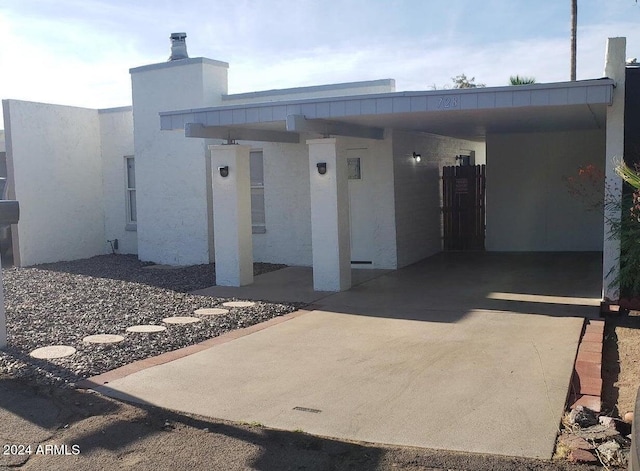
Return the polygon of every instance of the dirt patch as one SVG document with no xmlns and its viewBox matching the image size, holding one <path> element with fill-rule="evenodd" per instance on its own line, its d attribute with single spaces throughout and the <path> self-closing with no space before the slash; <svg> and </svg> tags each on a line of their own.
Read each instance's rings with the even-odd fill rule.
<svg viewBox="0 0 640 471">
<path fill-rule="evenodd" d="M 0 463 L 0 469 L 11 467 L 25 470 L 118 469 L 152 470 L 165 469 L 194 471 L 215 469 L 234 470 L 383 470 L 398 469 L 415 471 L 474 470 L 510 471 L 515 470 L 595 471 L 602 468 L 587 466 L 578 466 L 567 463 L 411 448 L 390 447 L 311 436 L 301 432 L 290 432 L 268 429 L 256 424 L 241 424 L 175 413 L 170 411 L 119 402 L 91 392 L 30 385 L 8 377 L 0 377 L 0 434 L 2 444 L 31 444 L 32 454 L 24 456 L 6 456 Z M 7 423 L 9 416 L 20 423 Z"/>
<path fill-rule="evenodd" d="M 603 347 L 603 362 L 602 366 L 603 388 L 602 398 L 603 404 L 603 412 L 615 416 L 623 416 L 627 412 L 634 410 L 636 396 L 640 382 L 640 311 L 630 311 L 629 313 L 611 314 L 606 318 L 605 337 Z"/>
</svg>

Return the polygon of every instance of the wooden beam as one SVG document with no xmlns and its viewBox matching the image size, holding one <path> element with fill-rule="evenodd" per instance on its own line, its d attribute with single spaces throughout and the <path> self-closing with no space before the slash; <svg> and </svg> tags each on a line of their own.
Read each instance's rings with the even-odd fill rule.
<svg viewBox="0 0 640 471">
<path fill-rule="evenodd" d="M 185 126 L 185 136 L 189 137 L 213 139 L 224 139 L 230 141 L 235 141 L 239 140 L 248 141 L 272 142 L 295 143 L 300 143 L 300 138 L 299 134 L 292 132 L 267 130 L 221 126 L 205 126 L 199 123 L 187 123 Z"/>
<path fill-rule="evenodd" d="M 321 134 L 325 136 L 333 135 L 366 138 L 379 140 L 384 139 L 384 129 L 376 127 L 319 119 L 307 119 L 302 115 L 288 115 L 286 119 L 286 127 L 287 131 L 298 132 L 309 132 Z"/>
</svg>

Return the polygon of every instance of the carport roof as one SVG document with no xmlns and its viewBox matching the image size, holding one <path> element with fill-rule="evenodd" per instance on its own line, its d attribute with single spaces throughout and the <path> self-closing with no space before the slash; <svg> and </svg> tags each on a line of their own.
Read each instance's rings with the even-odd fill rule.
<svg viewBox="0 0 640 471">
<path fill-rule="evenodd" d="M 187 136 L 237 139 L 292 142 L 298 142 L 300 132 L 307 131 L 330 134 L 380 138 L 382 128 L 389 128 L 431 133 L 483 141 L 488 133 L 559 131 L 603 128 L 606 120 L 606 107 L 611 105 L 615 83 L 611 78 L 590 80 L 517 86 L 402 92 L 317 98 L 220 106 L 160 113 L 162 130 L 186 129 Z"/>
</svg>

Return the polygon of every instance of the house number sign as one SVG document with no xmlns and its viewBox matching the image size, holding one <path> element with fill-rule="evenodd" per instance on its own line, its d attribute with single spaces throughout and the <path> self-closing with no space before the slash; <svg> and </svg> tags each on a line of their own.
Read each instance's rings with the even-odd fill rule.
<svg viewBox="0 0 640 471">
<path fill-rule="evenodd" d="M 439 98 L 437 108 L 440 109 L 446 109 L 457 108 L 459 105 L 459 101 L 460 101 L 458 96 L 448 96 L 446 97 L 441 97 Z"/>
</svg>

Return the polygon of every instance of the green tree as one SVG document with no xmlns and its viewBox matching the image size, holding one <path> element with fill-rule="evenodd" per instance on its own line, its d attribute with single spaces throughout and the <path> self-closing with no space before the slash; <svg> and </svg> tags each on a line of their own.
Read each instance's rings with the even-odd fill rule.
<svg viewBox="0 0 640 471">
<path fill-rule="evenodd" d="M 477 85 L 475 82 L 475 77 L 468 79 L 465 73 L 455 76 L 457 77 L 452 77 L 453 84 L 452 88 L 457 89 L 480 88 L 484 87 L 487 85 L 479 83 Z"/>
<path fill-rule="evenodd" d="M 622 296 L 635 297 L 640 296 L 640 173 L 638 166 L 632 167 L 621 161 L 616 168 L 617 174 L 627 183 L 631 186 L 632 192 L 623 191 L 621 202 L 610 208 L 621 214 L 621 219 L 614 218 L 610 223 L 611 231 L 609 235 L 611 239 L 616 239 L 620 241 L 619 271 L 613 282 L 618 285 Z"/>
<path fill-rule="evenodd" d="M 510 76 L 509 83 L 510 81 L 509 85 L 515 86 L 520 85 L 536 84 L 536 79 L 533 77 L 529 77 L 516 75 L 514 76 Z"/>
</svg>

